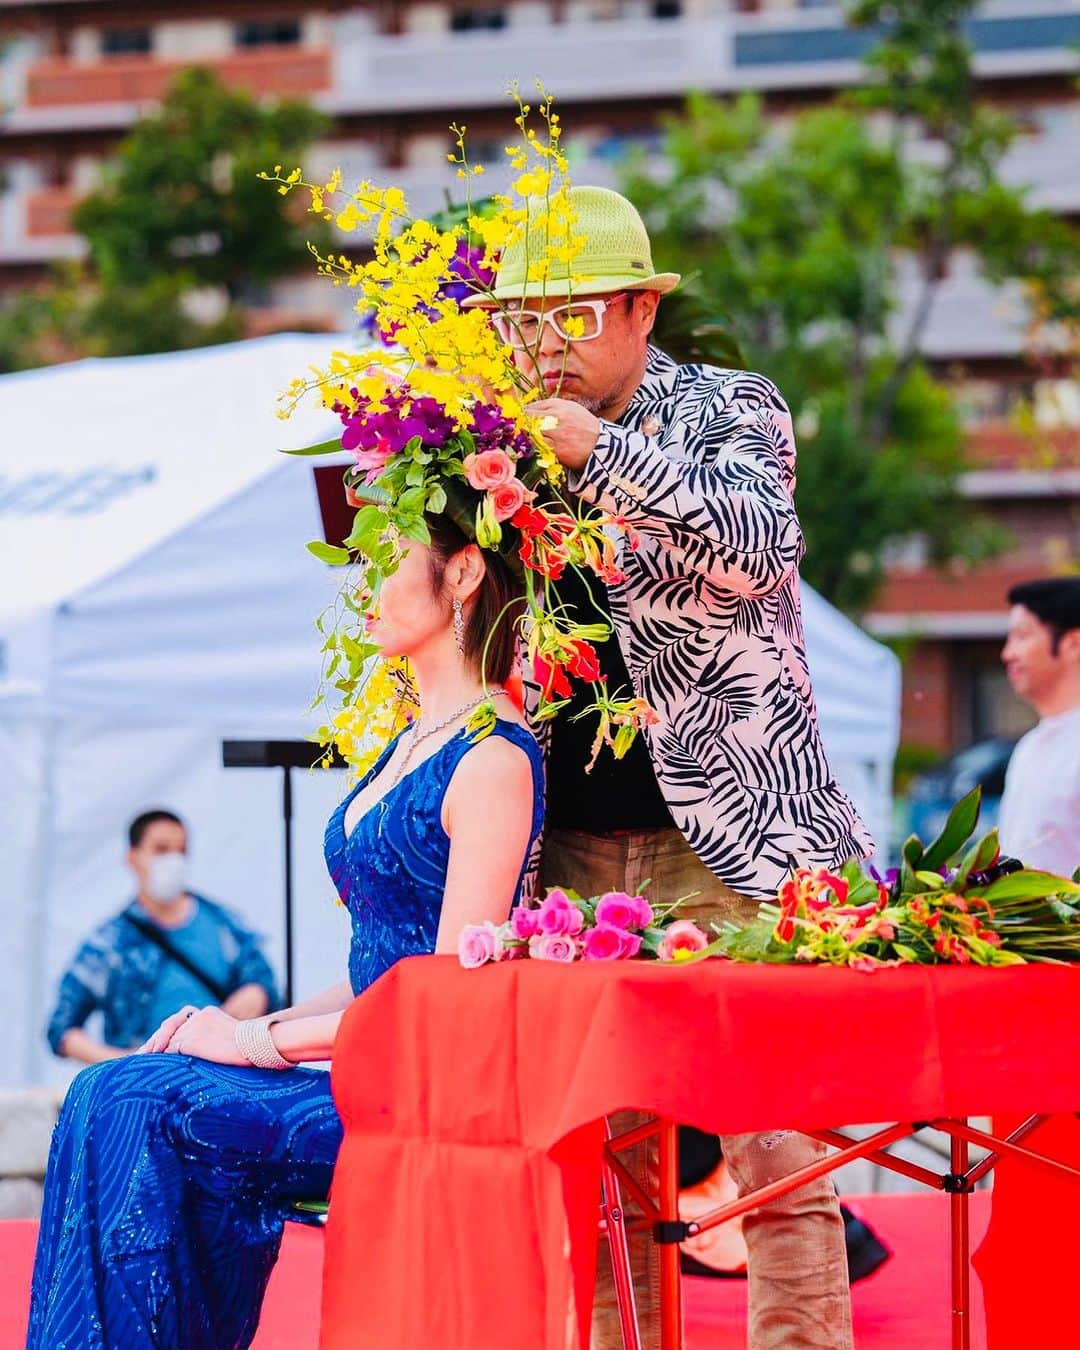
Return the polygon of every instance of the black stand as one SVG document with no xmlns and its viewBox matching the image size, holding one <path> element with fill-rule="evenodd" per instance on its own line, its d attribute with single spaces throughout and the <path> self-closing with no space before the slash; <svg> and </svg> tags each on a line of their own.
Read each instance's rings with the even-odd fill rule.
<svg viewBox="0 0 1080 1350">
<path fill-rule="evenodd" d="M 312 741 L 225 740 L 222 744 L 222 761 L 225 768 L 279 768 L 283 771 L 282 794 L 282 814 L 284 826 L 284 862 L 285 876 L 284 899 L 285 999 L 287 1007 L 293 1003 L 294 968 L 293 953 L 293 870 L 292 825 L 293 805 L 291 779 L 291 769 L 298 768 L 309 770 L 317 764 L 327 763 L 334 768 L 345 768 L 348 764 L 334 751 L 327 759 L 327 753 Z"/>
</svg>

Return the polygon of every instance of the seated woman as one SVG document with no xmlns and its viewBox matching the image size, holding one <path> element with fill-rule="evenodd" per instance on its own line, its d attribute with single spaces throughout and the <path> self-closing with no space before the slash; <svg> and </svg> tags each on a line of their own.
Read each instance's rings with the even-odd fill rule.
<svg viewBox="0 0 1080 1350">
<path fill-rule="evenodd" d="M 216 1350 L 250 1345 L 290 1203 L 327 1195 L 342 1134 L 326 1072 L 291 1066 L 329 1058 L 343 1009 L 402 956 L 453 951 L 465 923 L 503 921 L 517 898 L 542 817 L 542 759 L 536 743 L 499 685 L 510 675 L 514 646 L 513 601 L 519 590 L 501 557 L 471 545 L 446 515 L 430 519 L 432 545 L 411 544 L 381 596 L 376 636 L 386 656 L 408 655 L 421 697 L 421 717 L 396 738 L 329 820 L 324 843 L 329 870 L 353 924 L 348 980 L 267 1020 L 237 1022 L 219 1009 L 185 1009 L 163 1023 L 139 1054 L 86 1069 L 71 1085 L 53 1141 L 33 1281 L 28 1346 L 33 1350 L 117 1350 L 121 1347 Z M 478 740 L 465 728 L 469 715 L 485 698 L 480 676 L 481 652 L 499 615 L 484 666 L 498 714 L 493 733 Z"/>
</svg>

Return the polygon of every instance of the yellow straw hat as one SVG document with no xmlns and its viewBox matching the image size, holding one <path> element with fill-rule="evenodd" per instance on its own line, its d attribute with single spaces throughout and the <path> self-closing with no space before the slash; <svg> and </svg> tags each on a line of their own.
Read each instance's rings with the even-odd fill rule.
<svg viewBox="0 0 1080 1350">
<path fill-rule="evenodd" d="M 490 301 L 566 295 L 587 296 L 627 290 L 652 290 L 664 295 L 679 284 L 679 273 L 654 273 L 649 238 L 640 214 L 629 200 L 611 189 L 589 186 L 570 187 L 567 195 L 575 216 L 573 232 L 586 238 L 583 248 L 570 264 L 553 262 L 550 275 L 544 280 L 526 281 L 526 258 L 544 251 L 534 237 L 527 249 L 525 237 L 508 247 L 501 257 L 491 295 L 473 295 L 463 302 L 466 307 L 480 305 Z"/>
</svg>

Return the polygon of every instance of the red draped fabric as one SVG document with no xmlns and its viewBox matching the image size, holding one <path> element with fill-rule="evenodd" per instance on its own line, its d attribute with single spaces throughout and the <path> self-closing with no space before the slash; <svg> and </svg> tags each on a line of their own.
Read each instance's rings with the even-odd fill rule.
<svg viewBox="0 0 1080 1350">
<path fill-rule="evenodd" d="M 1076 1251 L 1080 1202 L 1080 1183 L 1071 1183 L 1021 1160 L 1005 1159 L 996 1166 L 989 1230 L 973 1261 L 983 1283 L 988 1335 L 988 1350 L 1016 1350 L 1017 1346 L 1048 1347 L 1067 1344 L 1071 1337 L 1063 1339 L 1063 1329 L 1077 1326 L 1076 1295 Z M 1051 1119 L 1020 1141 L 1022 1146 L 1080 1168 L 1080 1121 L 1072 1116 Z M 994 1133 L 1002 1138 L 1022 1123 L 1023 1116 L 994 1116 Z"/>
<path fill-rule="evenodd" d="M 586 1341 L 597 1236 L 601 1120 L 615 1108 L 636 1107 L 719 1132 L 1076 1110 L 1080 1100 L 1080 971 L 1061 967 L 898 969 L 870 975 L 823 967 L 738 966 L 718 961 L 671 967 L 644 962 L 574 964 L 516 961 L 465 972 L 451 957 L 419 957 L 400 962 L 348 1009 L 334 1050 L 333 1087 L 346 1132 L 334 1182 L 324 1278 L 322 1350 L 418 1346 L 574 1350 Z M 1064 1188 L 1052 1179 L 1044 1184 L 1044 1204 Z"/>
</svg>

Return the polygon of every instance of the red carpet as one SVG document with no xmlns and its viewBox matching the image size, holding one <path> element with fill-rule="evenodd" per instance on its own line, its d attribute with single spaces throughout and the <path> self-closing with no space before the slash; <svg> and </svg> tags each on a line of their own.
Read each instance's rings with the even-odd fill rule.
<svg viewBox="0 0 1080 1350">
<path fill-rule="evenodd" d="M 949 1350 L 948 1202 L 941 1196 L 926 1193 L 866 1197 L 848 1202 L 874 1229 L 895 1254 L 877 1273 L 854 1287 L 853 1296 L 857 1350 Z M 316 1350 L 323 1236 L 319 1230 L 288 1225 L 282 1258 L 272 1278 L 255 1350 Z M 744 1350 L 745 1282 L 693 1279 L 686 1280 L 687 1350 Z M 0 1350 L 13 1350 L 23 1344 L 28 1290 L 36 1226 L 30 1222 L 0 1222 Z M 987 1192 L 972 1198 L 972 1248 L 981 1240 L 989 1210 Z M 974 1350 L 985 1350 L 979 1280 L 973 1276 Z"/>
</svg>

